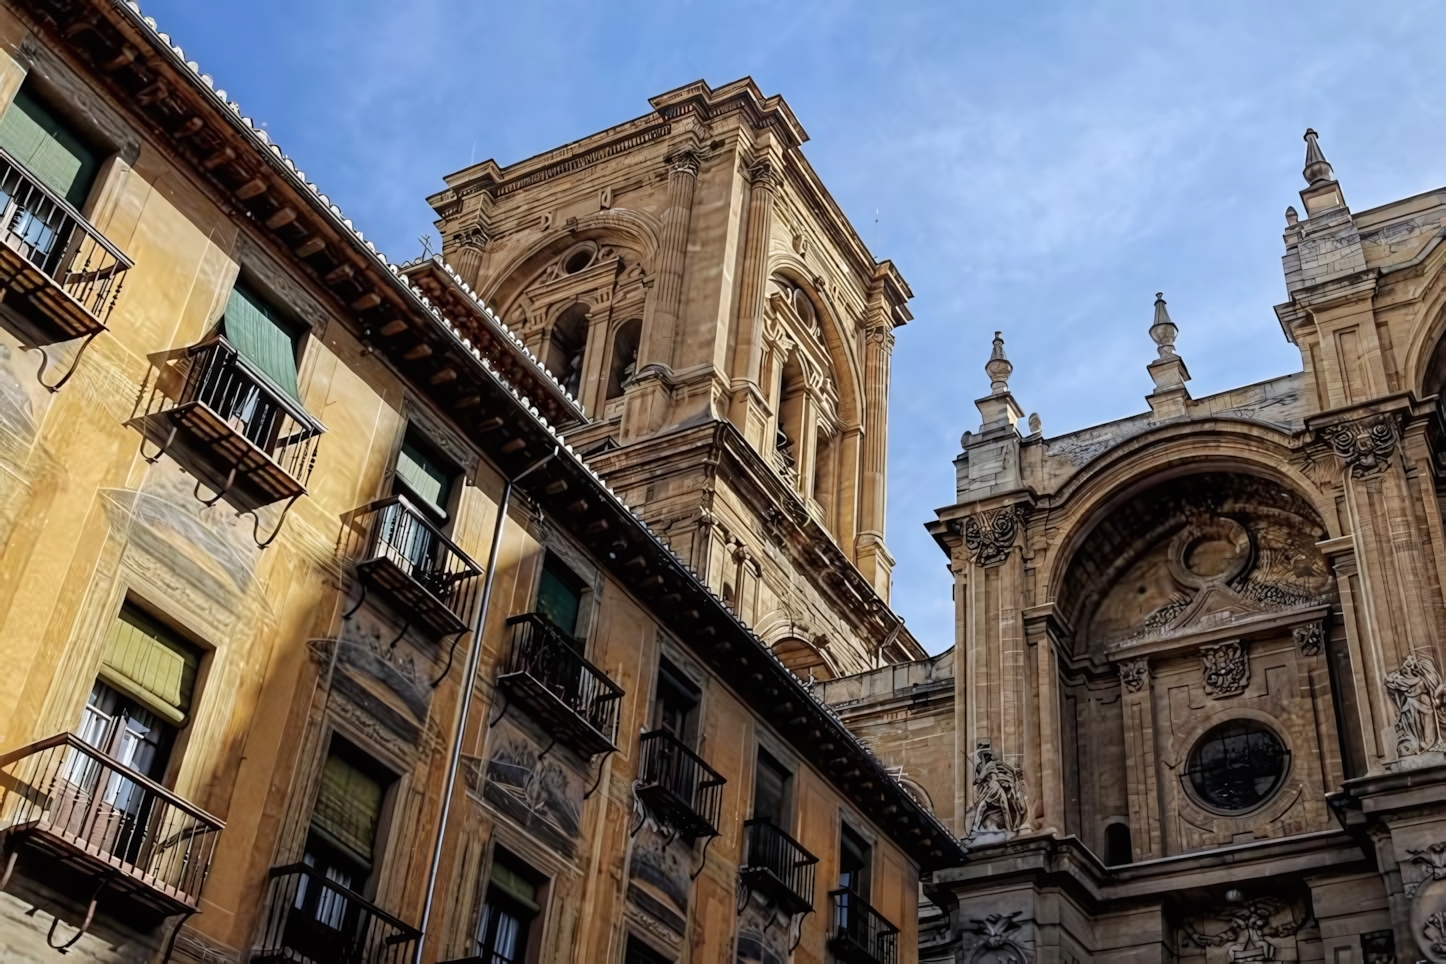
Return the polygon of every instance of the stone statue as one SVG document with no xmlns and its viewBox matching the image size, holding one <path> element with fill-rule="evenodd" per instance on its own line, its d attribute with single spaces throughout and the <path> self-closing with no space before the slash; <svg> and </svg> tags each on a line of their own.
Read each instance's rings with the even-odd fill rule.
<svg viewBox="0 0 1446 964">
<path fill-rule="evenodd" d="M 1446 686 L 1430 655 L 1414 650 L 1406 656 L 1398 670 L 1386 676 L 1385 685 L 1397 709 L 1396 727 L 1398 756 L 1406 756 L 1435 751 L 1446 752 Z"/>
<path fill-rule="evenodd" d="M 1027 818 L 1027 793 L 1023 775 L 1018 768 L 1002 760 L 995 759 L 988 742 L 983 742 L 977 747 L 974 774 L 975 801 L 966 818 L 966 840 L 976 843 L 996 842 L 1008 839 L 1025 826 Z"/>
</svg>

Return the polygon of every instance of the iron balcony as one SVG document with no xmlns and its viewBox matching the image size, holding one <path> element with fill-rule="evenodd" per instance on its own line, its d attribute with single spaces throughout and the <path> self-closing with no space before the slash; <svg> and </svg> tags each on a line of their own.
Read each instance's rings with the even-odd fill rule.
<svg viewBox="0 0 1446 964">
<path fill-rule="evenodd" d="M 898 928 L 886 920 L 859 895 L 848 889 L 840 889 L 830 892 L 833 910 L 833 916 L 828 945 L 835 958 L 844 964 L 897 964 Z"/>
<path fill-rule="evenodd" d="M 482 569 L 422 512 L 400 495 L 370 503 L 350 513 L 346 520 L 354 546 L 352 552 L 358 575 L 367 586 L 385 594 L 407 620 L 422 624 L 440 637 L 466 631 Z"/>
<path fill-rule="evenodd" d="M 643 734 L 640 740 L 641 758 L 637 793 L 644 803 L 659 820 L 687 840 L 717 836 L 721 804 L 721 788 L 727 781 L 666 729 Z"/>
<path fill-rule="evenodd" d="M 331 964 L 403 964 L 411 959 L 414 943 L 421 938 L 421 932 L 376 906 L 360 895 L 331 880 L 311 866 L 301 863 L 271 869 L 267 905 L 260 940 L 250 957 L 251 961 L 327 962 Z"/>
<path fill-rule="evenodd" d="M 317 440 L 326 429 L 221 336 L 216 335 L 196 345 L 163 354 L 145 408 L 132 422 L 159 450 L 152 461 L 167 453 L 217 495 L 210 502 L 225 498 L 241 513 L 282 501 L 293 501 L 303 495 L 315 458 Z"/>
<path fill-rule="evenodd" d="M 747 890 L 762 894 L 787 915 L 800 914 L 813 910 L 815 867 L 819 860 L 785 832 L 767 819 L 754 819 L 745 822 L 746 851 L 744 862 L 740 869 L 740 879 Z"/>
<path fill-rule="evenodd" d="M 5 151 L 0 150 L 0 282 L 6 289 L 5 305 L 13 308 L 52 342 L 96 335 L 103 330 L 131 261 L 101 234 L 73 206 L 41 182 Z"/>
<path fill-rule="evenodd" d="M 533 718 L 544 725 L 555 737 L 585 757 L 616 750 L 619 706 L 624 691 L 581 655 L 578 644 L 541 614 L 533 613 L 513 617 L 507 621 L 512 628 L 511 650 L 497 683 L 509 700 L 523 707 Z"/>
<path fill-rule="evenodd" d="M 158 922 L 161 917 L 198 912 L 201 890 L 224 823 L 71 733 L 52 736 L 0 756 L 0 835 L 7 851 L 2 888 L 20 864 L 20 872 L 83 901 L 103 895 L 107 904 L 121 902 Z"/>
</svg>

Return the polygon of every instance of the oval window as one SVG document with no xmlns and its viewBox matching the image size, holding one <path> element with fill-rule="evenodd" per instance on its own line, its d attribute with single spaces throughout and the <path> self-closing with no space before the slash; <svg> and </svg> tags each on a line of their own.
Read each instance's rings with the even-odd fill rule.
<svg viewBox="0 0 1446 964">
<path fill-rule="evenodd" d="M 1187 772 L 1193 791 L 1208 805 L 1224 811 L 1242 811 L 1251 809 L 1270 797 L 1282 783 L 1288 764 L 1289 754 L 1278 736 L 1267 726 L 1251 720 L 1235 720 L 1214 727 L 1199 740 L 1190 754 Z"/>
</svg>

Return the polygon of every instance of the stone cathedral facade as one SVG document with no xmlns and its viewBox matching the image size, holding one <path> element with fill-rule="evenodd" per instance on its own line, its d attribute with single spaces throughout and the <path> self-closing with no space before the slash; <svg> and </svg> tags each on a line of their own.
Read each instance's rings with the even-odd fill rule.
<svg viewBox="0 0 1446 964">
<path fill-rule="evenodd" d="M 955 460 L 957 500 L 928 525 L 953 571 L 957 643 L 939 657 L 824 684 L 844 719 L 921 790 L 969 850 L 968 861 L 929 880 L 921 959 L 966 962 L 1446 962 L 1446 612 L 1442 486 L 1446 447 L 1439 401 L 1446 368 L 1446 193 L 1435 191 L 1354 213 L 1311 131 L 1306 133 L 1304 216 L 1288 208 L 1283 261 L 1288 300 L 1275 308 L 1284 337 L 1301 351 L 1302 371 L 1197 400 L 1163 296 L 1155 301 L 1149 411 L 1058 437 L 1045 437 L 1012 396 L 1004 340 L 997 334 L 985 369 L 991 386 Z"/>
</svg>

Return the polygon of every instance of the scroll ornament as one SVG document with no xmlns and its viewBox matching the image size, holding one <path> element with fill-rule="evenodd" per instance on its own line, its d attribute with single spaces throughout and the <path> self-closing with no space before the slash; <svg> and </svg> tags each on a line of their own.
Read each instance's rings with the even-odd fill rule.
<svg viewBox="0 0 1446 964">
<path fill-rule="evenodd" d="M 1358 479 L 1367 477 L 1385 468 L 1394 452 L 1399 441 L 1398 416 L 1383 414 L 1327 426 L 1319 430 L 1319 435 L 1331 448 L 1333 452 L 1349 470 L 1352 477 Z"/>
<path fill-rule="evenodd" d="M 1295 643 L 1303 656 L 1312 657 L 1319 655 L 1324 647 L 1325 634 L 1323 623 L 1317 622 L 1302 626 L 1295 627 L 1292 632 Z"/>
<path fill-rule="evenodd" d="M 1245 690 L 1249 682 L 1249 662 L 1244 644 L 1238 640 L 1221 643 L 1213 646 L 1201 646 L 1201 652 L 1205 694 L 1213 698 L 1218 699 L 1239 695 Z"/>
<path fill-rule="evenodd" d="M 985 566 L 1000 562 L 1006 558 L 1025 522 L 1025 512 L 1020 506 L 1010 505 L 999 509 L 977 513 L 955 523 L 956 531 L 960 533 L 975 565 Z"/>
<path fill-rule="evenodd" d="M 1128 693 L 1138 693 L 1145 685 L 1149 677 L 1149 669 L 1148 660 L 1144 658 L 1119 663 L 1119 673 L 1121 681 Z"/>
</svg>

